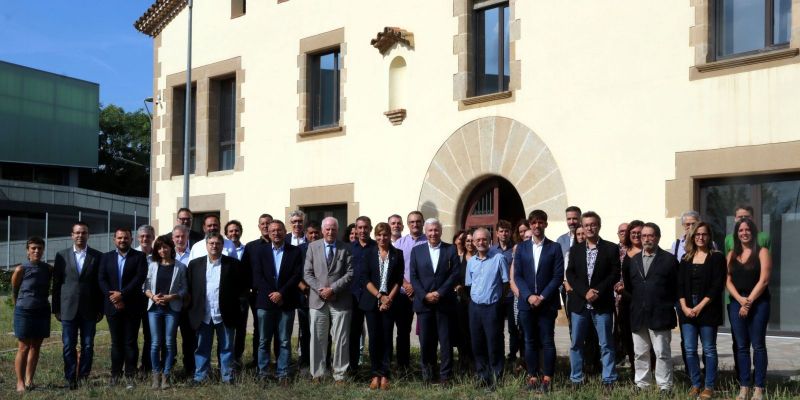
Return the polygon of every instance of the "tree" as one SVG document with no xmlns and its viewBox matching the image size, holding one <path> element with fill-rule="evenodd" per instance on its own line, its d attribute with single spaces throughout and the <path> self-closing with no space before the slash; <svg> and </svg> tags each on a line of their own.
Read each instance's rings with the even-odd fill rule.
<svg viewBox="0 0 800 400">
<path fill-rule="evenodd" d="M 150 164 L 150 135 L 151 121 L 149 116 L 142 109 L 132 112 L 127 112 L 119 106 L 108 105 L 100 109 L 99 156 L 99 163 L 98 168 L 91 171 L 89 176 L 82 178 L 83 186 L 89 189 L 127 196 L 149 197 Z"/>
</svg>

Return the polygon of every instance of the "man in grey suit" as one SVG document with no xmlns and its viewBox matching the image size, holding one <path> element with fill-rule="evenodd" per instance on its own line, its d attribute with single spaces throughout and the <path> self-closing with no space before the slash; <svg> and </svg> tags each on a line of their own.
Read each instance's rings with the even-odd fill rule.
<svg viewBox="0 0 800 400">
<path fill-rule="evenodd" d="M 344 383 L 344 375 L 349 366 L 349 329 L 351 321 L 352 297 L 349 291 L 353 277 L 352 256 L 348 246 L 338 239 L 338 221 L 332 217 L 327 217 L 322 222 L 323 239 L 309 244 L 304 265 L 304 279 L 310 288 L 309 301 L 312 344 L 310 351 L 310 370 L 313 382 L 319 382 L 326 372 L 326 363 L 328 344 L 328 332 L 330 331 L 335 348 L 332 359 L 333 377 L 337 385 Z"/>
<path fill-rule="evenodd" d="M 88 246 L 89 228 L 84 222 L 76 222 L 72 228 L 71 237 L 73 241 L 73 246 L 58 252 L 55 259 L 53 279 L 52 311 L 62 324 L 62 333 L 64 368 L 65 378 L 70 389 L 76 389 L 79 381 L 87 379 L 91 371 L 93 356 L 93 347 L 97 324 L 102 318 L 103 295 L 98 285 L 98 268 L 102 253 Z M 79 334 L 81 347 L 79 364 L 76 349 Z"/>
</svg>

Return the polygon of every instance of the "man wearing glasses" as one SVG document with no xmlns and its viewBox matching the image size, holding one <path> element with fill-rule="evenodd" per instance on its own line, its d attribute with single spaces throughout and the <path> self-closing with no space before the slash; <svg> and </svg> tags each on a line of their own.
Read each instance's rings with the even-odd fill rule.
<svg viewBox="0 0 800 400">
<path fill-rule="evenodd" d="M 205 239 L 202 233 L 192 230 L 193 214 L 191 210 L 185 207 L 178 210 L 175 225 L 182 225 L 186 227 L 189 232 L 187 248 L 191 249 L 194 244 Z M 172 238 L 173 232 L 173 230 L 159 237 L 162 241 L 165 241 Z"/>
<path fill-rule="evenodd" d="M 291 232 L 285 238 L 285 242 L 294 246 L 299 246 L 306 242 L 304 227 L 305 225 L 305 213 L 300 210 L 296 210 L 291 212 L 289 216 L 289 220 L 291 228 Z"/>
</svg>

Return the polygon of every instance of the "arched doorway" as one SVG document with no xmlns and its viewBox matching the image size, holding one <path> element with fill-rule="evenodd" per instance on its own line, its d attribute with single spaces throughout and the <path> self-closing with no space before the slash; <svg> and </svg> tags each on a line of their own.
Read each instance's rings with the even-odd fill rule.
<svg viewBox="0 0 800 400">
<path fill-rule="evenodd" d="M 477 185 L 468 196 L 463 208 L 463 214 L 461 218 L 463 229 L 470 229 L 481 227 L 487 228 L 494 238 L 494 228 L 500 219 L 508 221 L 513 225 L 520 219 L 525 217 L 525 210 L 521 198 L 512 184 L 504 178 L 497 176 L 491 176 Z"/>
</svg>

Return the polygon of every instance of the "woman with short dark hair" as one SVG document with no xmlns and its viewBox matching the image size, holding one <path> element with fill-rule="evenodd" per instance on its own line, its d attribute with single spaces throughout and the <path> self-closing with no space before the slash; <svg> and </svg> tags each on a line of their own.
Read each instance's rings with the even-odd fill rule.
<svg viewBox="0 0 800 400">
<path fill-rule="evenodd" d="M 751 219 L 742 219 L 737 222 L 733 232 L 734 248 L 727 256 L 727 265 L 728 269 L 726 285 L 731 299 L 728 309 L 731 328 L 737 347 L 736 355 L 739 367 L 739 376 L 740 392 L 736 400 L 747 400 L 751 386 L 751 358 L 750 347 L 752 343 L 753 355 L 752 364 L 754 368 L 752 400 L 762 400 L 765 395 L 765 382 L 768 359 L 765 340 L 767 324 L 770 316 L 770 293 L 768 288 L 772 264 L 771 257 L 767 248 L 761 247 L 757 244 L 758 229 Z"/>
<path fill-rule="evenodd" d="M 13 323 L 15 336 L 18 340 L 18 349 L 15 360 L 15 370 L 17 378 L 16 391 L 20 393 L 33 388 L 33 380 L 39 359 L 41 346 L 44 339 L 50 336 L 51 307 L 48 299 L 54 267 L 42 261 L 44 254 L 44 240 L 35 236 L 29 238 L 26 242 L 26 249 L 28 261 L 16 267 L 12 275 L 12 301 L 14 305 Z"/>
<path fill-rule="evenodd" d="M 149 326 L 152 340 L 150 349 L 143 349 L 143 351 L 150 351 L 152 368 L 152 389 L 167 389 L 170 385 L 170 374 L 174 363 L 176 352 L 176 334 L 184 298 L 187 294 L 187 267 L 181 263 L 175 260 L 175 248 L 172 240 L 159 238 L 155 242 L 153 246 L 152 260 L 148 266 L 148 274 L 144 286 L 145 295 L 148 299 L 148 310 Z M 166 344 L 166 354 L 162 360 L 161 353 L 162 344 Z"/>
</svg>

